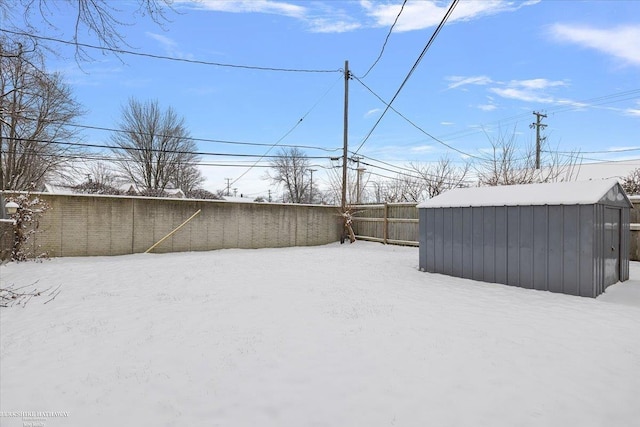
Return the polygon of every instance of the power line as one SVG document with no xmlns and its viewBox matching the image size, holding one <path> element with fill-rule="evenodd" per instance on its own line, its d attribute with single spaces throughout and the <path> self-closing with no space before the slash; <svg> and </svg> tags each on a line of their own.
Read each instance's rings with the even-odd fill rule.
<svg viewBox="0 0 640 427">
<path fill-rule="evenodd" d="M 241 141 L 237 141 L 192 137 L 186 136 L 181 139 L 196 142 L 201 142 L 248 146 L 265 146 L 269 147 L 274 144 L 268 143 L 262 143 Z M 62 121 L 48 120 L 46 124 L 61 124 L 66 126 L 84 129 L 121 133 L 127 134 L 129 132 L 125 130 L 91 125 L 85 125 L 73 123 L 67 123 Z M 298 148 L 318 150 L 329 152 L 334 152 L 342 149 L 340 148 L 329 148 L 317 146 L 301 145 L 288 145 L 282 144 L 281 147 L 294 148 Z M 36 121 L 36 119 L 24 116 L 19 117 L 25 120 Z M 141 135 L 151 136 L 152 134 L 143 132 L 136 132 Z M 152 136 L 167 137 L 167 135 L 162 135 L 154 134 Z"/>
<path fill-rule="evenodd" d="M 364 79 L 381 59 L 391 34 L 398 20 L 404 9 L 407 0 L 404 0 L 396 17 L 392 25 L 391 26 L 383 44 L 380 52 L 377 58 L 364 75 L 360 78 Z"/>
<path fill-rule="evenodd" d="M 339 73 L 343 71 L 339 69 L 299 69 L 291 68 L 269 67 L 243 65 L 213 62 L 172 57 L 147 53 L 111 48 L 100 46 L 42 36 L 39 36 L 27 33 L 8 30 L 0 27 L 0 31 L 10 34 L 58 43 L 111 52 L 120 54 L 124 54 L 172 61 L 211 66 L 264 71 L 285 72 L 310 73 Z"/>
<path fill-rule="evenodd" d="M 102 144 L 57 141 L 49 140 L 25 138 L 7 137 L 3 137 L 3 139 L 17 141 L 21 141 L 50 144 L 91 148 L 102 148 L 129 151 L 160 152 L 163 153 L 169 152 L 175 154 L 187 154 L 203 156 L 243 157 L 252 158 L 256 157 L 263 158 L 282 158 L 283 156 L 276 155 L 254 154 L 226 153 L 194 151 L 163 150 L 159 149 L 132 147 L 128 147 L 114 146 Z M 332 157 L 322 156 L 306 156 L 310 159 L 329 159 Z"/>
<path fill-rule="evenodd" d="M 432 135 L 416 124 L 401 113 L 384 100 L 371 89 L 363 82 L 358 78 L 354 77 L 356 81 L 357 81 L 362 85 L 378 99 L 387 106 L 387 109 L 391 109 L 393 111 L 410 124 L 424 134 L 435 141 L 446 147 L 463 155 L 473 158 L 481 160 L 487 160 L 483 158 L 463 151 L 456 148 L 449 144 L 448 144 Z M 366 139 L 354 153 L 355 155 L 362 146 L 366 140 Z M 372 133 L 370 131 L 369 135 Z"/>
<path fill-rule="evenodd" d="M 580 154 L 611 154 L 627 152 L 640 151 L 640 147 L 636 148 L 616 149 L 611 150 L 593 151 L 580 151 Z M 560 154 L 570 154 L 573 152 L 564 151 L 542 150 L 544 152 Z"/>
<path fill-rule="evenodd" d="M 138 163 L 138 160 L 127 158 L 120 158 L 106 155 L 102 155 L 90 153 L 76 154 L 44 153 L 28 149 L 22 152 L 24 153 L 41 157 L 65 160 L 94 161 L 104 161 L 118 163 Z M 246 167 L 246 164 L 236 163 L 205 162 L 201 161 L 184 161 L 182 162 L 177 162 L 178 164 L 208 167 Z M 270 168 L 271 164 L 265 164 L 263 165 L 256 165 L 255 168 Z"/>
<path fill-rule="evenodd" d="M 337 82 L 341 80 L 342 76 L 331 85 L 331 86 L 313 105 L 295 124 L 292 128 L 288 130 L 285 134 L 274 143 L 270 145 L 269 149 L 265 152 L 265 156 L 259 158 L 256 162 L 256 164 L 272 150 L 276 146 L 282 141 L 298 127 L 303 121 L 316 107 L 326 96 L 335 86 Z M 234 180 L 232 184 L 234 184 L 246 175 L 253 167 L 249 167 L 247 170 Z M 326 150 L 329 151 L 337 151 L 338 149 L 333 150 Z M 281 147 L 285 147 L 282 144 Z"/>
<path fill-rule="evenodd" d="M 592 164 L 609 163 L 614 163 L 623 165 L 627 164 L 628 165 L 636 165 L 636 163 L 626 163 L 629 162 L 635 162 L 640 161 L 640 158 L 629 158 L 617 160 L 613 159 L 609 159 L 595 158 L 580 156 L 580 160 L 587 160 L 594 163 L 586 163 L 586 165 Z M 566 154 L 566 152 L 554 152 L 560 156 L 572 158 L 575 157 L 570 154 Z"/>
<path fill-rule="evenodd" d="M 445 15 L 434 32 L 419 56 L 391 100 L 387 105 L 385 109 L 374 125 L 373 127 L 355 151 L 357 154 L 359 151 L 369 138 L 389 109 L 417 67 L 432 44 L 460 0 L 453 0 Z"/>
<path fill-rule="evenodd" d="M 632 89 L 627 91 L 604 95 L 584 100 L 574 101 L 573 105 L 567 106 L 565 105 L 549 108 L 545 110 L 548 114 L 555 114 L 579 110 L 592 107 L 629 100 L 640 98 L 640 89 Z M 502 125 L 508 125 L 529 117 L 530 113 L 520 114 L 496 120 L 483 124 L 481 129 L 489 128 L 489 129 Z M 451 140 L 472 135 L 481 132 L 481 130 L 475 129 L 464 129 L 439 136 L 442 139 Z"/>
</svg>

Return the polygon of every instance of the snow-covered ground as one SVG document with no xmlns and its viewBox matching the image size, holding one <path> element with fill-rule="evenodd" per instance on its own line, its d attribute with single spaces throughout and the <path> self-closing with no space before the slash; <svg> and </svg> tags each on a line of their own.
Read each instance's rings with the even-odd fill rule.
<svg viewBox="0 0 640 427">
<path fill-rule="evenodd" d="M 0 308 L 0 406 L 2 426 L 23 426 L 34 421 L 10 413 L 37 411 L 68 411 L 68 417 L 42 416 L 43 426 L 405 426 L 638 426 L 640 415 L 640 266 L 632 262 L 632 280 L 612 287 L 598 300 L 477 282 L 419 272 L 417 249 L 358 242 L 314 247 L 55 259 L 41 263 L 11 264 L 0 268 L 2 285 L 38 282 L 39 288 L 62 284 L 62 293 L 48 305 L 35 298 L 25 307 Z"/>
</svg>

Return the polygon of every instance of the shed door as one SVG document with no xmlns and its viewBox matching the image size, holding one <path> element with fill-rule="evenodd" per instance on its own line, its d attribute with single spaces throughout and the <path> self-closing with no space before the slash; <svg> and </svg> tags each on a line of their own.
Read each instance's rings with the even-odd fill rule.
<svg viewBox="0 0 640 427">
<path fill-rule="evenodd" d="M 605 208 L 605 225 L 604 248 L 604 283 L 605 287 L 619 282 L 620 259 L 620 232 L 621 210 L 612 208 Z"/>
</svg>

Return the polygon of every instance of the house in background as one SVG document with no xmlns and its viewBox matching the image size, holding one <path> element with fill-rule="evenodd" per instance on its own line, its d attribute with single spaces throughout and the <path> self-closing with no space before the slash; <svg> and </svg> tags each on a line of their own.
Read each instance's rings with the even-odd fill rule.
<svg viewBox="0 0 640 427">
<path fill-rule="evenodd" d="M 419 217 L 419 268 L 424 271 L 483 281 L 595 298 L 611 285 L 629 279 L 630 211 L 633 207 L 617 179 L 453 189 L 418 205 Z"/>
<path fill-rule="evenodd" d="M 113 188 L 114 192 L 103 193 L 102 191 L 92 191 L 92 189 L 84 190 L 78 188 L 78 186 L 63 185 L 57 184 L 45 184 L 44 187 L 43 192 L 54 194 L 65 194 L 69 195 L 76 194 L 109 194 L 114 195 L 114 193 L 133 196 L 139 196 L 150 195 L 133 183 L 125 183 Z M 185 194 L 181 189 L 169 188 L 165 188 L 162 197 L 179 198 L 185 198 Z"/>
<path fill-rule="evenodd" d="M 123 194 L 128 195 L 148 195 L 148 193 L 137 185 L 133 183 L 124 183 L 117 187 Z M 165 188 L 163 191 L 164 197 L 177 198 L 186 198 L 185 193 L 181 189 L 171 188 Z"/>
</svg>

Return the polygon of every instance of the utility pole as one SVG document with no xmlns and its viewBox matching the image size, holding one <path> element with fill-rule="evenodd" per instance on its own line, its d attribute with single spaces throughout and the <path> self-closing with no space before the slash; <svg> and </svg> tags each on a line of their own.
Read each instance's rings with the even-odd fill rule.
<svg viewBox="0 0 640 427">
<path fill-rule="evenodd" d="M 271 202 L 272 202 L 271 189 L 268 189 L 268 201 Z"/>
<path fill-rule="evenodd" d="M 318 170 L 313 169 L 309 169 L 310 175 L 311 173 L 310 184 L 310 193 L 309 202 L 312 203 L 313 203 L 313 173 L 317 171 Z"/>
<path fill-rule="evenodd" d="M 346 209 L 347 170 L 348 152 L 348 93 L 350 74 L 348 60 L 345 60 L 344 77 L 345 81 L 344 92 L 344 122 L 343 145 L 343 156 L 342 161 L 343 165 L 342 188 L 341 211 L 344 223 L 342 228 L 341 239 L 341 243 L 344 243 L 346 235 L 347 220 Z"/>
<path fill-rule="evenodd" d="M 225 179 L 227 182 L 227 190 L 226 195 L 229 196 L 230 196 L 230 184 L 231 178 L 225 178 Z"/>
<path fill-rule="evenodd" d="M 343 143 L 343 156 L 342 160 L 343 164 L 342 189 L 341 207 L 342 213 L 346 213 L 346 194 L 347 184 L 348 140 L 348 94 L 350 74 L 348 60 L 345 61 L 344 76 L 345 81 L 344 88 L 344 120 Z M 344 230 L 343 235 L 344 237 Z"/>
<path fill-rule="evenodd" d="M 540 164 L 541 144 L 545 137 L 540 137 L 540 129 L 543 129 L 548 125 L 541 123 L 542 118 L 547 118 L 547 115 L 534 111 L 533 113 L 536 117 L 536 121 L 530 125 L 530 128 L 536 127 L 536 169 L 540 169 L 541 165 Z"/>
</svg>

